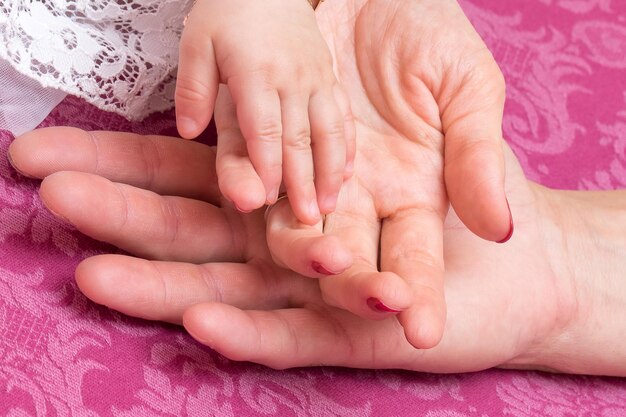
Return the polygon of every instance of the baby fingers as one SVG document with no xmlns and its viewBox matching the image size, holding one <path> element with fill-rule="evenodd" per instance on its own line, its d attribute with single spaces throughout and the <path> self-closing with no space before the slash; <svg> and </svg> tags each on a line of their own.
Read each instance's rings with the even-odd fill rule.
<svg viewBox="0 0 626 417">
<path fill-rule="evenodd" d="M 207 34 L 202 24 L 196 26 L 191 18 L 189 23 L 186 27 L 181 39 L 179 61 L 175 94 L 176 120 L 179 133 L 183 138 L 189 139 L 198 136 L 208 125 L 211 119 L 218 89 L 219 75 L 211 39 Z"/>
<path fill-rule="evenodd" d="M 345 105 L 342 111 L 336 100 L 335 95 L 332 89 L 319 91 L 311 97 L 309 104 L 309 114 L 311 126 L 313 155 L 315 171 L 315 183 L 318 203 L 321 213 L 326 214 L 333 212 L 336 207 L 338 195 L 343 182 L 347 159 L 346 154 L 346 127 L 344 123 Z"/>
</svg>

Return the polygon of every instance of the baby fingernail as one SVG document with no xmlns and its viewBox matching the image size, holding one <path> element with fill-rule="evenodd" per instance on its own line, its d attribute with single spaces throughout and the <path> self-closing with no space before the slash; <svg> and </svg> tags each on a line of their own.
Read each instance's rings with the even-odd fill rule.
<svg viewBox="0 0 626 417">
<path fill-rule="evenodd" d="M 240 212 L 245 214 L 250 213 L 254 210 L 245 210 L 241 208 L 235 204 L 234 203 L 235 208 Z"/>
<path fill-rule="evenodd" d="M 353 175 L 354 171 L 354 163 L 353 161 L 349 161 L 346 165 L 344 171 L 344 180 L 348 179 Z"/>
<path fill-rule="evenodd" d="M 272 204 L 276 203 L 278 198 L 279 192 L 279 187 L 276 187 L 268 192 L 266 196 L 267 200 L 266 203 L 268 204 Z"/>
<path fill-rule="evenodd" d="M 332 196 L 328 197 L 324 200 L 324 207 L 322 211 L 326 214 L 332 213 L 335 209 L 337 204 L 337 195 Z"/>
<path fill-rule="evenodd" d="M 192 119 L 188 117 L 177 117 L 177 124 L 179 133 L 184 137 L 193 137 L 197 135 L 198 124 Z"/>
<path fill-rule="evenodd" d="M 319 221 L 320 219 L 320 213 L 319 208 L 316 202 L 314 201 L 310 203 L 309 206 L 308 210 L 311 217 Z"/>
<path fill-rule="evenodd" d="M 392 309 L 381 302 L 378 298 L 372 297 L 371 297 L 366 300 L 368 306 L 373 310 L 377 312 L 390 313 L 399 313 L 401 310 Z"/>
<path fill-rule="evenodd" d="M 312 269 L 318 273 L 324 275 L 330 276 L 331 275 L 336 275 L 337 273 L 329 271 L 321 264 L 319 262 L 313 261 L 311 265 Z"/>
</svg>

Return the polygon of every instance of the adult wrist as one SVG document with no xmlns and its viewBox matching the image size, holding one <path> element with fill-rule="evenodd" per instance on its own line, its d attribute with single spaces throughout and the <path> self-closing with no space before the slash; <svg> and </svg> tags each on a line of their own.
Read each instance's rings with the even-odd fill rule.
<svg viewBox="0 0 626 417">
<path fill-rule="evenodd" d="M 575 192 L 555 191 L 544 189 L 543 219 L 545 227 L 546 249 L 552 261 L 554 270 L 560 279 L 555 291 L 556 303 L 560 311 L 555 320 L 553 331 L 539 343 L 514 361 L 513 366 L 569 373 L 626 376 L 626 341 L 622 340 L 626 332 L 626 192 Z"/>
</svg>

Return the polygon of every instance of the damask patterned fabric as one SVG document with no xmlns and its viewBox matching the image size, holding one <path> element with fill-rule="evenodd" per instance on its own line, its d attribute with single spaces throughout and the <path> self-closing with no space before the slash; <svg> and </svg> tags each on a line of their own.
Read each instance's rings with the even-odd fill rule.
<svg viewBox="0 0 626 417">
<path fill-rule="evenodd" d="M 12 417 L 37 416 L 423 416 L 469 417 L 477 416 L 626 416 L 626 379 L 554 375 L 532 372 L 492 370 L 464 375 L 433 375 L 396 371 L 371 371 L 328 368 L 275 371 L 256 365 L 232 362 L 197 344 L 178 327 L 132 319 L 89 302 L 73 284 L 73 270 L 81 258 L 117 249 L 90 240 L 58 221 L 44 209 L 37 195 L 38 182 L 22 178 L 8 166 L 6 151 L 12 136 L 0 131 L 0 415 Z M 509 84 L 504 133 L 531 179 L 553 187 L 573 189 L 609 189 L 626 187 L 626 0 L 464 0 L 462 4 L 501 65 Z M 143 133 L 175 134 L 173 113 L 155 115 L 140 123 L 132 123 L 71 98 L 61 103 L 42 125 L 72 125 L 88 129 L 128 130 Z"/>
</svg>

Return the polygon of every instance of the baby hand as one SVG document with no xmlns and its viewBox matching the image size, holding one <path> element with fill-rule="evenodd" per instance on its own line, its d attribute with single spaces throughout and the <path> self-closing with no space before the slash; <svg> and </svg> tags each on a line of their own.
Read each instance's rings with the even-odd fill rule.
<svg viewBox="0 0 626 417">
<path fill-rule="evenodd" d="M 188 17 L 181 41 L 178 77 L 176 91 L 176 114 L 179 133 L 186 138 L 193 138 L 205 129 L 213 114 L 219 82 L 227 84 L 237 113 L 239 126 L 232 126 L 233 131 L 240 129 L 245 141 L 232 140 L 239 135 L 223 130 L 218 140 L 217 171 L 221 192 L 241 211 L 246 212 L 276 202 L 282 178 L 295 216 L 305 224 L 314 224 L 320 220 L 320 214 L 327 214 L 335 209 L 338 194 L 344 179 L 351 174 L 355 148 L 353 123 L 349 104 L 333 73 L 331 56 L 318 28 L 313 10 L 306 0 L 266 0 L 262 2 L 247 0 L 198 0 Z"/>
</svg>

